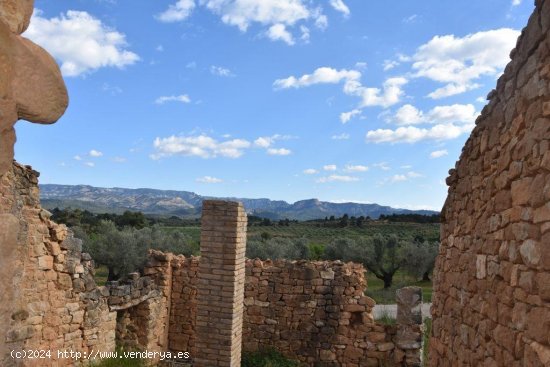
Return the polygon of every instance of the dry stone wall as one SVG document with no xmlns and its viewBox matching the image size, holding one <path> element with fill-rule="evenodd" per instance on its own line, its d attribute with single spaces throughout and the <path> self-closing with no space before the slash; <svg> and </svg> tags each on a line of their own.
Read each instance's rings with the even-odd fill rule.
<svg viewBox="0 0 550 367">
<path fill-rule="evenodd" d="M 172 286 L 171 266 L 164 264 L 149 269 L 150 276 L 141 277 L 136 273 L 130 274 L 127 279 L 98 287 L 94 279 L 94 264 L 90 255 L 82 252 L 81 241 L 74 238 L 68 229 L 51 221 L 49 213 L 41 208 L 39 203 L 38 174 L 29 167 L 14 163 L 11 170 L 0 177 L 0 271 L 4 281 L 0 283 L 0 366 L 74 366 L 79 360 L 62 352 L 70 352 L 88 355 L 94 351 L 108 352 L 115 350 L 115 340 L 117 331 L 121 342 L 153 351 L 163 351 L 168 349 L 168 328 L 169 302 Z M 43 359 L 15 359 L 9 354 L 13 350 L 34 350 L 51 351 L 50 355 Z M 161 255 L 162 259 L 170 259 L 172 255 Z"/>
<path fill-rule="evenodd" d="M 447 179 L 449 194 L 443 210 L 442 241 L 435 271 L 435 294 L 432 308 L 433 330 L 430 345 L 430 366 L 550 366 L 550 0 L 536 0 L 536 8 L 511 55 L 512 60 L 498 81 L 496 89 L 488 97 L 489 103 L 483 110 L 455 168 Z"/>
<path fill-rule="evenodd" d="M 262 348 L 275 348 L 288 357 L 298 359 L 308 366 L 419 366 L 421 362 L 422 330 L 420 313 L 421 293 L 418 288 L 400 296 L 399 308 L 403 321 L 395 325 L 384 325 L 374 322 L 372 314 L 373 300 L 365 296 L 366 282 L 362 265 L 338 262 L 278 261 L 263 261 L 257 260 L 246 260 L 246 276 L 244 294 L 243 350 L 249 352 L 256 351 Z M 196 343 L 196 326 L 199 258 L 178 256 L 171 258 L 173 285 L 171 300 L 170 335 L 169 351 L 188 351 L 193 356 L 198 356 L 201 352 Z"/>
<path fill-rule="evenodd" d="M 419 366 L 422 328 L 412 316 L 419 300 L 413 296 L 400 296 L 407 318 L 401 325 L 388 326 L 374 323 L 371 312 L 374 302 L 364 295 L 366 284 L 363 266 L 338 262 L 276 261 L 244 260 L 246 217 L 241 204 L 214 202 L 204 220 L 207 230 L 202 235 L 203 256 L 188 258 L 151 250 L 143 276 L 133 272 L 125 279 L 98 287 L 94 280 L 94 263 L 68 229 L 51 221 L 49 213 L 39 206 L 38 173 L 17 163 L 0 178 L 0 252 L 0 270 L 7 281 L 0 283 L 2 297 L 0 312 L 1 366 L 74 366 L 84 362 L 82 357 L 97 351 L 106 352 L 113 351 L 117 342 L 128 347 L 157 351 L 189 352 L 195 364 L 212 365 L 209 359 L 205 363 L 204 344 L 205 337 L 215 342 L 206 347 L 219 365 L 238 366 L 241 352 L 240 341 L 244 342 L 244 351 L 254 351 L 263 347 L 275 347 L 289 357 L 299 359 L 307 365 L 320 366 Z M 12 359 L 9 350 L 50 350 L 53 354 L 45 359 Z M 65 352 L 81 353 L 81 360 L 58 353 Z M 212 335 L 214 323 L 218 331 L 216 340 Z"/>
<path fill-rule="evenodd" d="M 0 267 L 4 281 L 0 283 L 2 300 L 0 306 L 0 366 L 43 366 L 52 365 L 67 366 L 74 365 L 75 360 L 57 355 L 58 351 L 88 352 L 93 349 L 113 350 L 115 342 L 116 312 L 110 311 L 107 302 L 108 290 L 104 287 L 97 287 L 93 278 L 93 263 L 89 255 L 81 253 L 81 241 L 74 239 L 65 226 L 55 224 L 49 218 L 49 213 L 40 207 L 37 183 L 38 174 L 29 167 L 14 163 L 11 170 L 0 177 L 0 230 L 2 243 L 0 243 Z M 47 350 L 54 352 L 47 360 L 33 359 L 16 360 L 9 355 L 10 351 L 24 349 Z"/>
</svg>

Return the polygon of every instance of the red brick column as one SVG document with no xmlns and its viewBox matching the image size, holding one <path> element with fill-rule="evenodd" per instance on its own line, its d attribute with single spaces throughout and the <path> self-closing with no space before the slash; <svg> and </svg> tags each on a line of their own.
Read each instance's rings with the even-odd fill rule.
<svg viewBox="0 0 550 367">
<path fill-rule="evenodd" d="M 247 217 L 242 203 L 219 201 L 203 201 L 203 207 L 201 225 L 201 257 L 199 263 L 196 328 L 197 332 L 196 353 L 194 357 L 194 367 L 236 367 L 240 366 L 241 356 L 244 284 L 245 280 L 245 258 Z"/>
</svg>

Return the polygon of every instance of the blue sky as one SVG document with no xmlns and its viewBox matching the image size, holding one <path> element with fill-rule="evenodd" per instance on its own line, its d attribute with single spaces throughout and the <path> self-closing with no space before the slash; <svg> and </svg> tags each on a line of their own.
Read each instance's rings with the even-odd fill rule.
<svg viewBox="0 0 550 367">
<path fill-rule="evenodd" d="M 24 34 L 54 54 L 62 69 L 70 95 L 70 106 L 64 117 L 54 126 L 17 123 L 16 159 L 41 171 L 41 183 L 84 184 L 107 187 L 145 187 L 194 191 L 200 194 L 218 196 L 261 197 L 294 201 L 313 197 L 329 201 L 374 202 L 398 207 L 439 209 L 445 200 L 447 171 L 453 166 L 481 108 L 508 60 L 509 53 L 533 9 L 532 0 L 472 0 L 454 1 L 414 0 L 380 1 L 348 0 L 65 0 L 53 1 L 38 0 L 30 29 Z"/>
</svg>

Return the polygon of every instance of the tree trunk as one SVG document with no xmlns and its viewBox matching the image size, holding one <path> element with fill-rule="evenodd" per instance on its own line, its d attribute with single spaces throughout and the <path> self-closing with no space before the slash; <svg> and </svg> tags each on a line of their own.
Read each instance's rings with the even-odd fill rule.
<svg viewBox="0 0 550 367">
<path fill-rule="evenodd" d="M 112 266 L 109 266 L 108 269 L 108 274 L 107 281 L 115 281 L 119 279 L 118 274 L 117 274 Z"/>
<path fill-rule="evenodd" d="M 423 275 L 422 281 L 425 281 L 430 282 L 431 280 L 429 276 L 430 275 L 429 272 L 425 272 Z"/>
<path fill-rule="evenodd" d="M 384 283 L 384 289 L 387 289 L 391 287 L 392 286 L 393 278 L 393 274 L 384 274 L 382 279 Z"/>
</svg>

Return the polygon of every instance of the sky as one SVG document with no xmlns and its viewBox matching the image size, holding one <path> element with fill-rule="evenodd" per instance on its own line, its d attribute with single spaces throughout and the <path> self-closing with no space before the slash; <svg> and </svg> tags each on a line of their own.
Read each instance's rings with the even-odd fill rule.
<svg viewBox="0 0 550 367">
<path fill-rule="evenodd" d="M 486 99 L 509 60 L 509 54 L 534 7 L 532 0 L 397 0 L 393 2 L 370 0 L 37 0 L 31 25 L 24 35 L 49 51 L 58 61 L 69 92 L 70 104 L 66 113 L 54 126 L 37 125 L 22 121 L 17 124 L 16 160 L 41 172 L 40 183 L 83 184 L 104 187 L 151 188 L 193 191 L 201 195 L 276 199 L 290 202 L 312 198 L 335 202 L 375 203 L 403 208 L 440 210 L 446 198 L 445 178 L 458 159 L 463 146 Z"/>
</svg>

